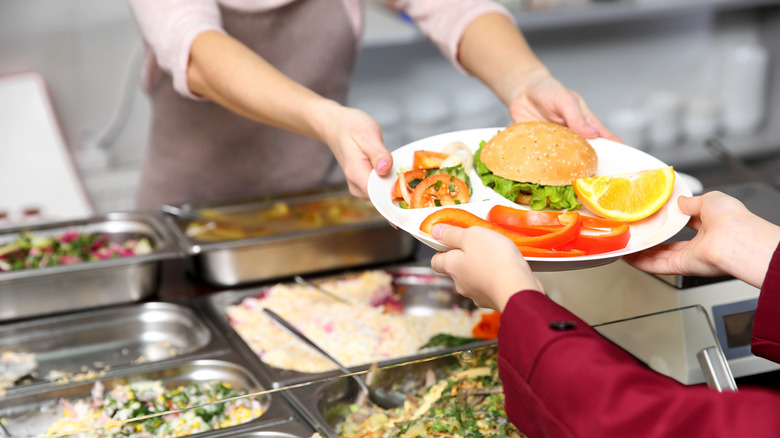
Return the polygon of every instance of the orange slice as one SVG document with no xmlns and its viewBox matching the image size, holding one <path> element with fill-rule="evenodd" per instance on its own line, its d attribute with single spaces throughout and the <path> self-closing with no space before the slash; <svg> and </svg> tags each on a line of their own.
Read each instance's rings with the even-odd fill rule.
<svg viewBox="0 0 780 438">
<path fill-rule="evenodd" d="M 623 174 L 604 176 L 599 176 L 576 179 L 573 184 L 574 190 L 580 201 L 586 208 L 596 215 L 607 218 L 629 221 L 635 221 L 648 217 L 657 211 L 669 200 L 674 186 L 675 174 L 672 166 Z"/>
</svg>

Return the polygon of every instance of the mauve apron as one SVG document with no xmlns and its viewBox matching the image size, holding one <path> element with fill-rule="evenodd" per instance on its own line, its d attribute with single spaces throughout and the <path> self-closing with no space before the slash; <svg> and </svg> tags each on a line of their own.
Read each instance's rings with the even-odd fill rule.
<svg viewBox="0 0 780 438">
<path fill-rule="evenodd" d="M 149 145 L 140 182 L 137 206 L 142 209 L 154 209 L 163 203 L 178 204 L 313 187 L 344 182 L 344 176 L 329 148 L 322 142 L 243 118 L 212 102 L 196 101 L 183 97 L 174 91 L 170 75 L 164 74 L 149 92 L 153 114 Z M 221 7 L 224 29 L 292 79 L 325 97 L 344 103 L 357 49 L 355 37 L 341 0 L 299 0 L 272 11 L 251 13 Z"/>
</svg>

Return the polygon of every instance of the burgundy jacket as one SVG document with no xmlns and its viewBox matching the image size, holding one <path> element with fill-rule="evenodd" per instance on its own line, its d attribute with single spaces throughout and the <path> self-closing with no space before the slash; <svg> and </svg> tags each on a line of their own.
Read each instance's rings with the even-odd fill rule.
<svg viewBox="0 0 780 438">
<path fill-rule="evenodd" d="M 648 368 L 625 351 L 607 340 L 584 322 L 539 292 L 528 290 L 515 294 L 508 303 L 502 316 L 499 332 L 499 368 L 506 396 L 506 410 L 511 421 L 530 438 L 597 437 L 601 438 L 642 437 L 730 437 L 780 437 L 780 392 L 762 388 L 740 388 L 738 392 L 719 393 L 703 385 L 687 386 Z M 773 255 L 760 295 L 753 325 L 752 351 L 757 355 L 780 363 L 780 246 Z"/>
</svg>

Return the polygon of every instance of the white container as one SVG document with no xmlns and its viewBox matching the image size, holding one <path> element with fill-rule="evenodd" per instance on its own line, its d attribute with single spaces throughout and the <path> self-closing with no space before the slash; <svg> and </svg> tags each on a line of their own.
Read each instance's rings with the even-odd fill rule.
<svg viewBox="0 0 780 438">
<path fill-rule="evenodd" d="M 767 86 L 769 62 L 769 54 L 767 49 L 758 44 L 751 43 L 732 46 L 726 49 L 723 60 L 721 90 L 720 94 L 723 113 L 723 126 L 728 134 L 737 135 L 744 135 L 752 133 L 760 126 L 764 119 L 766 110 Z"/>
<path fill-rule="evenodd" d="M 683 121 L 683 129 L 686 139 L 691 142 L 697 142 L 702 143 L 708 139 L 718 135 L 721 127 L 721 109 L 720 102 L 712 98 L 700 97 L 696 97 L 691 99 L 686 103 Z"/>
<path fill-rule="evenodd" d="M 660 150 L 669 149 L 679 145 L 681 137 L 681 118 L 683 111 L 683 103 L 682 99 L 678 94 L 667 91 L 656 91 L 649 94 L 646 99 L 645 108 L 648 114 L 648 135 L 649 143 L 651 148 Z"/>
</svg>

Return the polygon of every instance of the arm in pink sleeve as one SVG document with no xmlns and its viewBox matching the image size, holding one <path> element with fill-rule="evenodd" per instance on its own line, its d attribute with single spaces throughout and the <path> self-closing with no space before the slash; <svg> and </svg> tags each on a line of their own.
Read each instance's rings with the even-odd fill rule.
<svg viewBox="0 0 780 438">
<path fill-rule="evenodd" d="M 187 68 L 189 60 L 191 45 L 196 36 L 207 30 L 214 30 L 224 33 L 221 27 L 220 14 L 215 0 L 167 0 L 163 1 L 135 0 L 128 0 L 131 9 L 145 42 L 152 52 L 156 63 L 160 68 L 172 76 L 175 90 L 186 97 L 197 98 L 190 91 L 187 80 Z"/>
<path fill-rule="evenodd" d="M 772 256 L 766 276 L 762 285 L 754 320 L 751 344 L 752 352 L 756 355 L 780 363 L 780 246 L 778 246 Z"/>
<path fill-rule="evenodd" d="M 465 30 L 477 18 L 488 13 L 499 13 L 507 16 L 514 22 L 514 17 L 501 5 L 493 1 L 483 0 L 394 0 L 395 7 L 406 12 L 415 22 L 425 36 L 429 38 L 460 71 L 465 71 L 458 61 L 458 46 Z"/>
<path fill-rule="evenodd" d="M 720 393 L 703 386 L 687 386 L 649 369 L 626 352 L 604 338 L 584 322 L 545 296 L 535 291 L 521 291 L 511 298 L 502 315 L 499 334 L 499 369 L 506 397 L 506 410 L 511 421 L 531 438 L 548 437 L 695 437 L 780 436 L 780 420 L 775 413 L 780 404 L 780 394 L 767 390 L 741 387 L 739 392 Z"/>
</svg>

